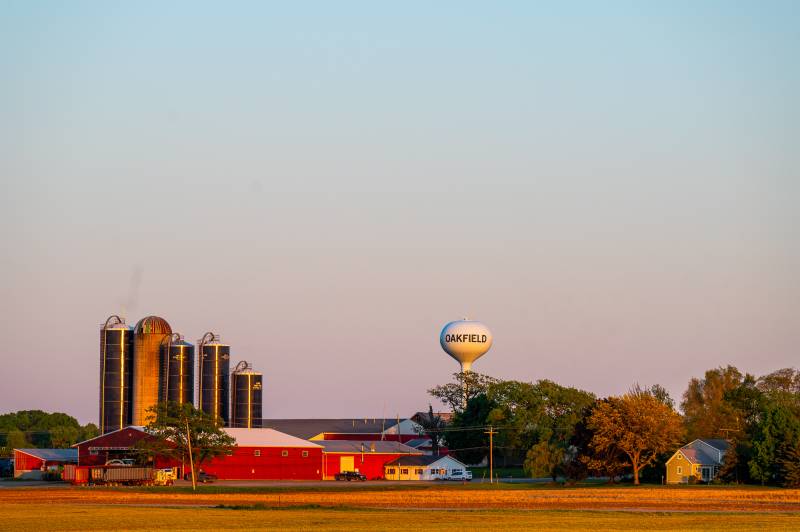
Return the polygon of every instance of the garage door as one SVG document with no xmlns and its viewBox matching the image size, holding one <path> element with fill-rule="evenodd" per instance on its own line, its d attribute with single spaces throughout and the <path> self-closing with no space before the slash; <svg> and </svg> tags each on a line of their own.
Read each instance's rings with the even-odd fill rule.
<svg viewBox="0 0 800 532">
<path fill-rule="evenodd" d="M 354 456 L 341 456 L 340 459 L 340 472 L 350 471 L 355 471 L 354 464 Z"/>
</svg>

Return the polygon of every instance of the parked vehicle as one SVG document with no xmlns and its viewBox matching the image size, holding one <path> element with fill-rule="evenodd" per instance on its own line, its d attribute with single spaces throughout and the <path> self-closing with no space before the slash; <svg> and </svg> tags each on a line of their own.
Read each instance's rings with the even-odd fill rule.
<svg viewBox="0 0 800 532">
<path fill-rule="evenodd" d="M 450 472 L 450 474 L 444 477 L 445 480 L 464 481 L 472 481 L 472 472 L 468 470 L 455 469 Z"/>
<path fill-rule="evenodd" d="M 108 461 L 107 461 L 105 465 L 110 466 L 126 466 L 131 467 L 135 464 L 133 459 L 113 459 Z"/>
<path fill-rule="evenodd" d="M 340 472 L 335 475 L 335 480 L 340 481 L 365 481 L 367 480 L 366 476 L 358 472 L 350 471 L 346 471 L 344 472 Z"/>
<path fill-rule="evenodd" d="M 155 470 L 151 467 L 138 467 L 114 465 L 94 466 L 78 466 L 69 464 L 64 467 L 62 475 L 63 480 L 68 481 L 75 485 L 104 485 L 108 486 L 143 485 L 172 485 L 177 475 L 175 469 L 161 469 Z"/>
<path fill-rule="evenodd" d="M 208 473 L 202 470 L 199 470 L 196 475 L 196 481 L 202 483 L 210 483 L 219 479 L 216 475 Z M 191 472 L 184 474 L 184 480 L 192 481 L 192 477 Z"/>
</svg>

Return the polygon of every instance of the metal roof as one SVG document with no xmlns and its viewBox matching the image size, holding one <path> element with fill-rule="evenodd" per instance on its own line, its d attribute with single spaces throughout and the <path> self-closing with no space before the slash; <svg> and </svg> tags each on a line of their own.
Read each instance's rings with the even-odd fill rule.
<svg viewBox="0 0 800 532">
<path fill-rule="evenodd" d="M 406 446 L 407 445 L 415 449 L 420 447 L 432 445 L 432 440 L 429 438 L 417 438 L 419 439 L 414 439 L 406 442 Z"/>
<path fill-rule="evenodd" d="M 238 446 L 247 447 L 289 447 L 318 448 L 321 446 L 304 439 L 299 438 L 270 428 L 224 428 L 223 430 L 229 435 L 235 439 Z"/>
<path fill-rule="evenodd" d="M 403 456 L 385 464 L 388 466 L 429 466 L 440 461 L 451 461 L 464 467 L 466 467 L 466 465 L 449 455 L 441 455 L 437 456 L 427 455 L 413 455 L 409 456 Z"/>
<path fill-rule="evenodd" d="M 379 434 L 397 424 L 397 419 L 383 419 L 367 418 L 355 419 L 262 419 L 262 426 L 270 428 L 304 439 L 308 439 L 323 433 L 354 434 Z"/>
<path fill-rule="evenodd" d="M 318 442 L 324 449 L 326 453 L 391 453 L 420 454 L 420 452 L 410 446 L 394 441 L 372 441 L 350 440 L 321 440 Z"/>
<path fill-rule="evenodd" d="M 721 451 L 727 451 L 730 447 L 730 443 L 723 439 L 709 439 L 701 438 L 699 440 Z"/>
<path fill-rule="evenodd" d="M 142 319 L 135 325 L 135 334 L 172 334 L 172 329 L 166 320 L 157 316 L 148 316 Z"/>
<path fill-rule="evenodd" d="M 73 448 L 65 449 L 48 449 L 26 448 L 21 448 L 14 451 L 19 451 L 24 453 L 46 461 L 78 462 L 78 450 Z"/>
</svg>

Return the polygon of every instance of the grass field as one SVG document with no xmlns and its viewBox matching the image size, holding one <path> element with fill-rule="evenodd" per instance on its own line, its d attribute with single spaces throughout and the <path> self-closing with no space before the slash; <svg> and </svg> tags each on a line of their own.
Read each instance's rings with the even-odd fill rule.
<svg viewBox="0 0 800 532">
<path fill-rule="evenodd" d="M 205 486 L 196 493 L 178 488 L 145 489 L 127 488 L 7 488 L 0 490 L 0 530 L 142 530 L 164 528 L 176 529 L 384 530 L 397 529 L 458 530 L 490 529 L 519 530 L 603 530 L 626 529 L 672 530 L 800 530 L 800 490 L 733 487 L 589 487 L 567 488 L 534 486 L 440 485 L 393 486 L 368 483 L 357 488 L 297 485 L 248 488 Z"/>
<path fill-rule="evenodd" d="M 52 504 L 12 504 L 3 506 L 0 530 L 30 531 L 61 530 L 148 530 L 158 529 L 185 530 L 209 529 L 218 530 L 233 529 L 312 530 L 319 531 L 342 530 L 364 531 L 371 530 L 507 530 L 616 530 L 625 529 L 668 530 L 797 530 L 800 517 L 796 514 L 692 514 L 631 512 L 485 510 L 469 511 L 373 510 L 342 508 L 317 508 L 242 510 L 206 508 L 163 508 Z"/>
</svg>

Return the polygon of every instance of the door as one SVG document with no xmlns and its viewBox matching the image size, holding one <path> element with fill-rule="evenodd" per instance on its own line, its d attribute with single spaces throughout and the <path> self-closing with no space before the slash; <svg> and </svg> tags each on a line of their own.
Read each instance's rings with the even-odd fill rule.
<svg viewBox="0 0 800 532">
<path fill-rule="evenodd" d="M 702 467 L 701 470 L 701 476 L 703 481 L 708 483 L 711 479 L 711 468 L 709 467 Z"/>
<path fill-rule="evenodd" d="M 354 456 L 341 456 L 340 459 L 340 472 L 353 471 L 355 470 L 354 465 Z"/>
</svg>

